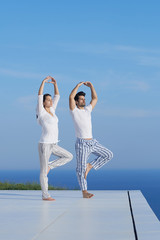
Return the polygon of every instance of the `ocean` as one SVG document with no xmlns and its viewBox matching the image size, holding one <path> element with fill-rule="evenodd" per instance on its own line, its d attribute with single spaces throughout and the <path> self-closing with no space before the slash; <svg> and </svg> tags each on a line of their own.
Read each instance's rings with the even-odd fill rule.
<svg viewBox="0 0 160 240">
<path fill-rule="evenodd" d="M 147 201 L 159 220 L 160 220 L 160 170 L 125 170 L 113 170 L 109 169 L 105 170 L 101 169 L 98 171 L 92 170 L 88 175 L 87 179 L 88 185 L 88 190 L 141 190 L 143 194 Z M 49 184 L 55 186 L 64 187 L 70 189 L 80 189 L 78 184 L 75 170 L 66 170 L 58 168 L 51 171 L 48 176 Z M 37 182 L 39 183 L 39 170 L 0 170 L 0 181 L 2 182 L 7 181 L 16 183 Z"/>
</svg>

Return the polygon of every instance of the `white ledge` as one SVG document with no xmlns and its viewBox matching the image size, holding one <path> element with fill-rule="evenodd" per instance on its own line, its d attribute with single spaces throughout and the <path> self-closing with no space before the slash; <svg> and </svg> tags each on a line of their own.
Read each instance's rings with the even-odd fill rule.
<svg viewBox="0 0 160 240">
<path fill-rule="evenodd" d="M 41 191 L 6 191 L 0 191 L 0 216 L 1 220 L 0 229 L 0 235 L 3 240 L 57 240 L 139 240 L 160 240 L 160 223 L 149 206 L 147 202 L 140 191 L 91 191 L 95 196 L 90 199 L 83 199 L 80 191 L 75 190 L 65 190 L 49 191 L 56 200 L 53 202 L 41 201 Z"/>
</svg>

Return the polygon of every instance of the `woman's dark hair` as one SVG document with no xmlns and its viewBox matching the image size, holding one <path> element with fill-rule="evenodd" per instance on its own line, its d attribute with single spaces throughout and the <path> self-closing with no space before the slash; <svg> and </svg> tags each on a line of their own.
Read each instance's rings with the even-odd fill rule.
<svg viewBox="0 0 160 240">
<path fill-rule="evenodd" d="M 87 94 L 82 91 L 81 91 L 79 92 L 78 92 L 74 98 L 75 101 L 78 101 L 80 95 L 81 96 L 85 96 Z"/>
<path fill-rule="evenodd" d="M 49 94 L 44 94 L 43 97 L 43 102 L 44 102 L 47 96 L 52 96 Z M 36 116 L 37 120 L 38 118 L 38 113 Z"/>
<path fill-rule="evenodd" d="M 49 94 L 44 94 L 43 97 L 43 103 L 48 95 L 49 96 L 51 97 L 51 95 Z"/>
</svg>

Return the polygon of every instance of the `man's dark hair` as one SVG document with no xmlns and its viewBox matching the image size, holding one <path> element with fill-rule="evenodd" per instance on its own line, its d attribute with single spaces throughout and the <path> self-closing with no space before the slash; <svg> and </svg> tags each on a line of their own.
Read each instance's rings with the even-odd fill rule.
<svg viewBox="0 0 160 240">
<path fill-rule="evenodd" d="M 47 93 L 48 94 L 44 94 L 43 97 L 43 103 L 48 95 L 49 96 L 51 97 L 51 95 Z"/>
<path fill-rule="evenodd" d="M 85 96 L 87 94 L 82 91 L 81 91 L 79 92 L 78 92 L 74 98 L 75 101 L 78 101 L 80 95 L 81 96 Z"/>
</svg>

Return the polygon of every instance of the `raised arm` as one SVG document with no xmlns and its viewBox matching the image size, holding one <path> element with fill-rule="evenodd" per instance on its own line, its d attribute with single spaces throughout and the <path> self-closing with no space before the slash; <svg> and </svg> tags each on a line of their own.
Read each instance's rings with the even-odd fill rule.
<svg viewBox="0 0 160 240">
<path fill-rule="evenodd" d="M 44 84 L 49 81 L 50 77 L 51 76 L 47 76 L 42 82 L 39 89 L 38 95 L 43 95 Z"/>
<path fill-rule="evenodd" d="M 90 87 L 91 91 L 91 100 L 90 104 L 92 105 L 92 110 L 94 108 L 96 104 L 98 99 L 97 94 L 93 85 L 91 82 L 86 82 L 83 84 L 89 87 Z"/>
<path fill-rule="evenodd" d="M 58 102 L 60 98 L 59 89 L 58 88 L 57 81 L 52 77 L 51 76 L 51 80 L 50 84 L 51 82 L 54 86 L 54 91 L 53 104 L 53 108 L 56 109 Z"/>
<path fill-rule="evenodd" d="M 43 105 L 43 94 L 44 86 L 47 81 L 47 84 L 50 78 L 48 75 L 42 82 L 39 89 L 38 94 L 38 100 L 36 112 L 37 112 L 37 118 L 40 112 L 41 114 L 41 110 L 42 112 L 44 108 Z"/>
<path fill-rule="evenodd" d="M 57 82 L 53 77 L 49 77 L 51 78 L 51 82 L 49 83 L 52 83 L 54 86 L 54 95 L 61 95 L 59 93 L 58 84 L 57 86 Z"/>
<path fill-rule="evenodd" d="M 76 85 L 76 86 L 72 91 L 69 97 L 69 104 L 70 110 L 73 110 L 76 106 L 76 104 L 74 99 L 78 90 L 79 87 L 85 83 L 83 82 L 81 82 Z"/>
</svg>

